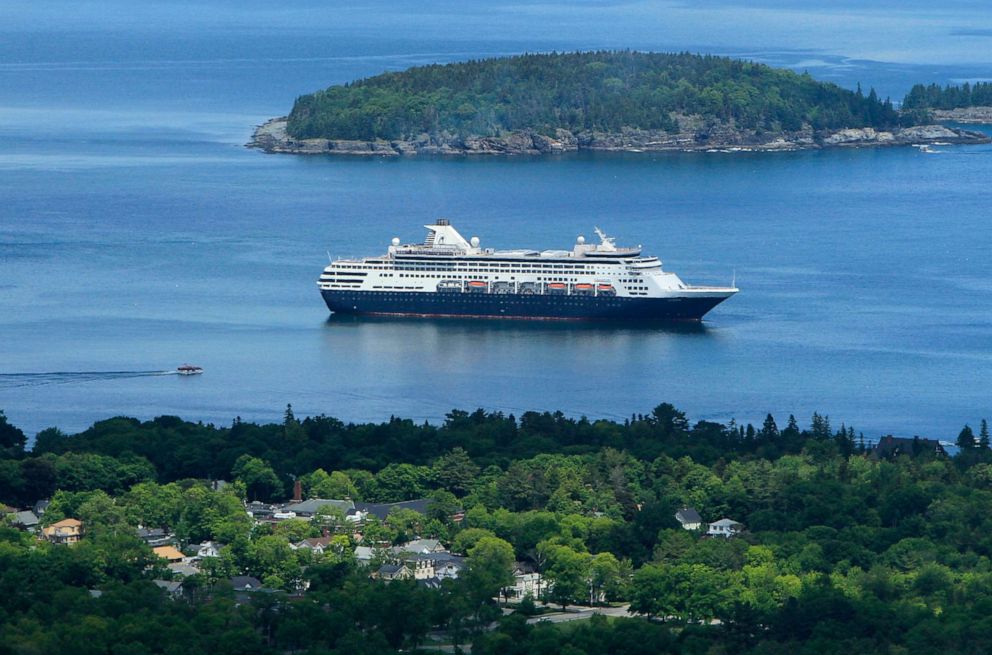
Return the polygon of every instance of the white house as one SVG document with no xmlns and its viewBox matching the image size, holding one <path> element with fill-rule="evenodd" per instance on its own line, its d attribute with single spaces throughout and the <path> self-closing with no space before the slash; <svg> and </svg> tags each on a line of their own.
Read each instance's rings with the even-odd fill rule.
<svg viewBox="0 0 992 655">
<path fill-rule="evenodd" d="M 740 533 L 744 527 L 742 523 L 726 518 L 724 518 L 709 524 L 707 532 L 707 536 L 717 536 L 727 538 L 734 536 Z"/>
<path fill-rule="evenodd" d="M 684 507 L 677 511 L 675 515 L 676 520 L 680 523 L 681 527 L 686 530 L 697 530 L 701 528 L 702 524 L 702 519 L 698 511 L 691 507 Z"/>
</svg>

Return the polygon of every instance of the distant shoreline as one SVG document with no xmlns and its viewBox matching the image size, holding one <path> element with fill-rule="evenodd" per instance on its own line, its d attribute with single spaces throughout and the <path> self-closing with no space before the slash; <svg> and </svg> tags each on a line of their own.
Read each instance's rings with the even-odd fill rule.
<svg viewBox="0 0 992 655">
<path fill-rule="evenodd" d="M 947 110 L 936 109 L 930 110 L 935 120 L 942 122 L 954 122 L 966 124 L 992 124 L 992 106 L 976 106 Z"/>
<path fill-rule="evenodd" d="M 629 129 L 618 133 L 584 132 L 577 134 L 559 129 L 553 137 L 526 130 L 512 132 L 497 136 L 420 135 L 414 139 L 365 141 L 323 139 L 295 139 L 286 133 L 287 117 L 277 117 L 257 126 L 247 146 L 269 153 L 391 157 L 425 155 L 477 156 L 496 155 L 537 155 L 584 151 L 617 152 L 762 152 L 812 150 L 826 148 L 991 143 L 992 139 L 984 133 L 941 125 L 922 125 L 888 131 L 871 128 L 854 128 L 815 132 L 810 128 L 792 132 L 757 132 L 720 124 L 703 125 L 698 117 L 685 117 L 680 120 L 680 132 Z M 941 121 L 968 123 L 992 123 L 992 107 L 934 111 L 934 117 Z"/>
</svg>

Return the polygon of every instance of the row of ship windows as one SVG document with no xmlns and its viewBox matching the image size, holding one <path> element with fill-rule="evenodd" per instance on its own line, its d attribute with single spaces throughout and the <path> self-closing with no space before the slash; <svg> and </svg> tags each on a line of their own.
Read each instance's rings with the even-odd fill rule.
<svg viewBox="0 0 992 655">
<path fill-rule="evenodd" d="M 604 273 L 604 269 L 596 269 L 580 265 L 558 265 L 524 264 L 516 265 L 506 264 L 487 266 L 464 264 L 458 264 L 457 267 L 453 266 L 445 268 L 440 268 L 429 266 L 410 266 L 399 268 L 395 266 L 343 265 L 338 265 L 334 268 L 350 270 L 410 270 L 443 272 L 458 271 L 479 272 L 477 271 L 499 272 L 507 270 L 517 271 L 546 270 L 567 270 L 579 272 Z"/>
</svg>

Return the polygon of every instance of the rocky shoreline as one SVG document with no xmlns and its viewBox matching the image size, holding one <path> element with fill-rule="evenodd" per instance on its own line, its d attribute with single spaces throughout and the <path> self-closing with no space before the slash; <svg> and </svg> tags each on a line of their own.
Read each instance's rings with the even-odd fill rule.
<svg viewBox="0 0 992 655">
<path fill-rule="evenodd" d="M 583 132 L 575 133 L 559 128 L 553 137 L 527 130 L 517 131 L 494 137 L 486 136 L 461 137 L 453 134 L 423 134 L 414 139 L 393 141 L 359 141 L 316 139 L 295 140 L 286 131 L 287 117 L 278 117 L 258 126 L 247 146 L 271 153 L 322 154 L 393 157 L 419 155 L 536 155 L 571 152 L 582 150 L 624 152 L 702 151 L 707 152 L 787 151 L 840 147 L 873 147 L 882 146 L 989 143 L 992 139 L 984 133 L 941 125 L 927 125 L 883 131 L 867 127 L 818 132 L 808 128 L 793 132 L 761 132 L 741 129 L 722 123 L 705 122 L 697 117 L 679 117 L 679 132 L 627 129 L 617 133 Z M 980 123 L 992 121 L 965 121 L 958 112 L 954 118 L 943 118 L 935 113 L 939 120 Z M 992 108 L 971 108 L 987 110 L 992 118 Z"/>
<path fill-rule="evenodd" d="M 932 110 L 931 113 L 935 120 L 943 122 L 953 122 L 971 124 L 992 124 L 992 107 L 986 106 L 978 106 L 947 110 Z"/>
</svg>

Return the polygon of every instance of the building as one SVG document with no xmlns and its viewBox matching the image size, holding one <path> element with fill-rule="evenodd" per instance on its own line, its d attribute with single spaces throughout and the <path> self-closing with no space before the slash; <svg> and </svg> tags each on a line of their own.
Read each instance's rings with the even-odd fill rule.
<svg viewBox="0 0 992 655">
<path fill-rule="evenodd" d="M 11 523 L 14 527 L 31 532 L 35 532 L 39 525 L 39 518 L 33 511 L 29 510 L 15 511 L 9 515 L 11 518 Z"/>
<path fill-rule="evenodd" d="M 414 578 L 414 571 L 401 563 L 391 563 L 389 564 L 383 564 L 376 572 L 373 577 L 385 581 L 402 580 Z"/>
<path fill-rule="evenodd" d="M 82 522 L 76 519 L 70 518 L 62 520 L 42 529 L 42 535 L 44 539 L 52 543 L 70 545 L 78 542 L 82 536 Z"/>
<path fill-rule="evenodd" d="M 727 518 L 724 518 L 709 524 L 707 532 L 707 536 L 715 536 L 727 538 L 740 534 L 744 528 L 743 524 Z"/>
<path fill-rule="evenodd" d="M 183 581 L 173 581 L 157 579 L 151 581 L 165 592 L 171 599 L 177 599 L 181 597 L 183 592 Z"/>
<path fill-rule="evenodd" d="M 160 528 L 149 528 L 139 527 L 137 532 L 138 537 L 147 544 L 152 547 L 171 545 L 175 545 L 176 541 L 175 536 Z"/>
<path fill-rule="evenodd" d="M 299 502 L 295 502 L 284 505 L 279 509 L 279 514 L 290 513 L 297 517 L 304 518 L 311 518 L 317 514 L 321 509 L 330 508 L 339 510 L 341 514 L 346 516 L 355 509 L 355 503 L 349 500 L 321 499 L 311 499 Z"/>
<path fill-rule="evenodd" d="M 439 540 L 435 539 L 417 539 L 391 548 L 390 552 L 396 555 L 400 555 L 404 553 L 424 554 L 446 552 L 446 550 Z"/>
<path fill-rule="evenodd" d="M 910 438 L 902 438 L 889 435 L 881 438 L 871 451 L 871 458 L 876 459 L 891 459 L 905 454 L 912 457 L 927 454 L 942 458 L 949 456 L 939 440 L 916 437 Z"/>
<path fill-rule="evenodd" d="M 514 582 L 512 586 L 508 587 L 503 590 L 504 595 L 509 599 L 522 599 L 527 596 L 529 596 L 534 599 L 539 599 L 545 588 L 540 574 L 533 565 L 525 562 L 516 562 L 513 571 Z"/>
<path fill-rule="evenodd" d="M 200 559 L 214 557 L 219 557 L 222 544 L 217 543 L 210 541 L 205 542 L 190 544 L 186 547 L 186 553 L 191 553 L 193 558 Z"/>
<path fill-rule="evenodd" d="M 152 549 L 154 554 L 160 558 L 164 559 L 169 563 L 182 563 L 186 558 L 183 553 L 173 546 L 159 546 Z"/>
<path fill-rule="evenodd" d="M 681 527 L 686 530 L 699 530 L 702 526 L 702 519 L 698 511 L 691 507 L 684 507 L 677 511 L 675 515 L 676 520 L 680 523 Z"/>
<path fill-rule="evenodd" d="M 296 549 L 303 549 L 308 550 L 317 555 L 321 555 L 327 550 L 331 543 L 333 538 L 334 537 L 326 536 L 305 539 L 295 544 L 291 544 L 291 548 Z"/>
</svg>

